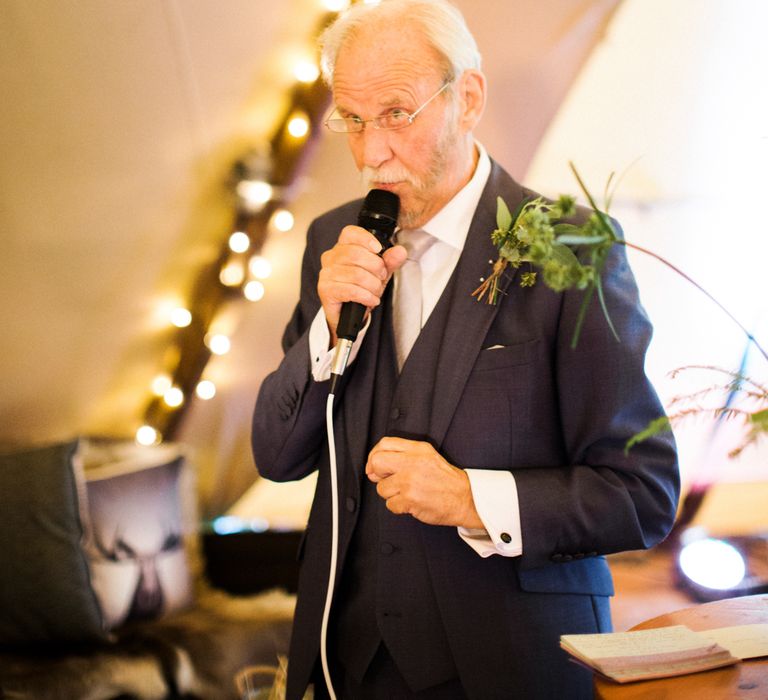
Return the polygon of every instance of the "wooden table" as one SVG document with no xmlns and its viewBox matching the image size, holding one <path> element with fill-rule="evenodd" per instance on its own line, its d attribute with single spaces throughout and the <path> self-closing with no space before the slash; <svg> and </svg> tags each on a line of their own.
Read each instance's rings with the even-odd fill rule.
<svg viewBox="0 0 768 700">
<path fill-rule="evenodd" d="M 768 656 L 740 662 L 736 665 L 682 676 L 624 684 L 620 684 L 595 676 L 595 698 L 602 700 L 699 700 L 737 699 L 764 700 L 768 699 Z M 653 618 L 631 628 L 637 630 L 683 624 L 696 631 L 745 624 L 768 623 L 768 595 L 763 594 L 729 599 L 703 604 Z"/>
</svg>

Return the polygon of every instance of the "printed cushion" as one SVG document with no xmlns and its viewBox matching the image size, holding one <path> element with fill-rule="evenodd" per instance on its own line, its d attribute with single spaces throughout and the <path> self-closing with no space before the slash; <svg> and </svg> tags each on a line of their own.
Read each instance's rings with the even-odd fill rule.
<svg viewBox="0 0 768 700">
<path fill-rule="evenodd" d="M 0 646 L 63 642 L 85 642 L 106 640 L 109 630 L 131 619 L 148 619 L 187 605 L 192 599 L 191 577 L 184 545 L 184 512 L 181 486 L 185 460 L 175 445 L 144 449 L 132 443 L 80 439 L 47 446 L 0 452 Z"/>
<path fill-rule="evenodd" d="M 108 459 L 102 454 L 97 458 L 92 447 L 84 453 L 89 519 L 89 534 L 86 550 L 90 565 L 92 585 L 101 606 L 107 628 L 112 628 L 129 620 L 151 619 L 188 605 L 192 599 L 192 582 L 185 548 L 181 482 L 185 460 L 174 447 L 144 448 L 124 443 L 107 451 Z"/>
</svg>

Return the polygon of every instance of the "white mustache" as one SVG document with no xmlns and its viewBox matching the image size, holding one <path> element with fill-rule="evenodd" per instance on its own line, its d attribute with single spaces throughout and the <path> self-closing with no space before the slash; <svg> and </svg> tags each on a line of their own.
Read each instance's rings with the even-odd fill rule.
<svg viewBox="0 0 768 700">
<path fill-rule="evenodd" d="M 369 166 L 364 166 L 361 172 L 361 177 L 365 185 L 369 187 L 375 183 L 382 184 L 390 184 L 400 182 L 407 182 L 413 184 L 417 184 L 410 174 L 406 169 L 401 167 L 389 168 L 376 168 Z"/>
</svg>

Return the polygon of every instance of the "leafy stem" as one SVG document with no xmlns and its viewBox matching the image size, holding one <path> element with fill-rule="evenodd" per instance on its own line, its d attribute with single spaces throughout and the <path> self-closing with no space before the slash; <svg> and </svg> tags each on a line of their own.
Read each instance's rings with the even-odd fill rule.
<svg viewBox="0 0 768 700">
<path fill-rule="evenodd" d="M 738 327 L 753 344 L 763 357 L 768 361 L 768 353 L 759 343 L 753 334 L 749 332 L 743 324 L 720 302 L 702 286 L 681 269 L 662 256 L 648 249 L 615 236 L 613 242 L 635 250 L 651 257 L 669 268 L 702 293 L 724 312 Z M 574 164 L 570 161 L 569 165 L 581 189 L 592 208 L 597 214 L 602 224 L 608 229 L 613 230 L 607 215 L 598 208 L 590 192 L 583 181 Z M 612 196 L 608 185 L 606 191 L 606 203 L 609 203 Z M 611 176 L 609 183 L 613 180 Z"/>
</svg>

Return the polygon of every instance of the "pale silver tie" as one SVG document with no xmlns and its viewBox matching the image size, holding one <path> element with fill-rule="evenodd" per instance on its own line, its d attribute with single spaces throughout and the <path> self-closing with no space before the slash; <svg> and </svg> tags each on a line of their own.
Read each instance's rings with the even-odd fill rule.
<svg viewBox="0 0 768 700">
<path fill-rule="evenodd" d="M 397 243 L 404 246 L 408 252 L 408 259 L 395 273 L 396 279 L 395 296 L 393 306 L 393 325 L 398 368 L 401 369 L 421 329 L 422 307 L 422 275 L 419 261 L 423 254 L 436 242 L 435 238 L 424 230 L 401 230 L 397 235 Z"/>
</svg>

